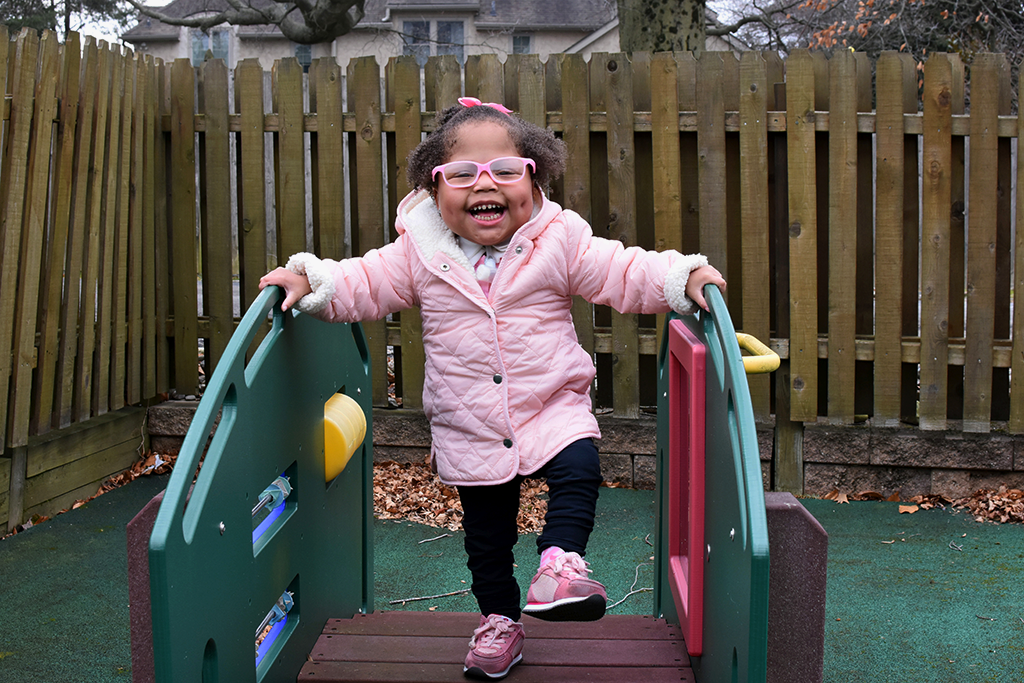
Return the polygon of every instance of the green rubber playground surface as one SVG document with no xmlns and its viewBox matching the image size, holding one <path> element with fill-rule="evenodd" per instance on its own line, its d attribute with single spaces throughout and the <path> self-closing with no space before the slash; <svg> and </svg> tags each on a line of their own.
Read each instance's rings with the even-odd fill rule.
<svg viewBox="0 0 1024 683">
<path fill-rule="evenodd" d="M 896 503 L 860 502 L 838 505 L 831 501 L 803 499 L 804 504 L 830 534 L 824 680 L 843 682 L 967 682 L 1020 680 L 1024 667 L 1024 526 L 979 524 L 966 514 L 935 510 L 900 515 Z M 145 477 L 0 543 L 0 681 L 7 683 L 101 683 L 131 680 L 125 525 L 166 483 L 167 477 Z M 445 531 L 404 522 L 378 521 L 374 524 L 376 609 L 472 611 L 476 605 L 469 595 L 409 600 L 457 591 L 469 587 L 461 533 L 432 540 Z M 620 600 L 632 589 L 652 586 L 651 548 L 646 537 L 654 530 L 654 492 L 602 488 L 597 523 L 588 554 L 596 578 L 606 585 L 611 603 Z M 535 536 L 523 536 L 516 550 L 517 574 L 524 589 L 536 566 Z M 645 591 L 629 597 L 611 613 L 650 613 L 653 595 Z"/>
</svg>

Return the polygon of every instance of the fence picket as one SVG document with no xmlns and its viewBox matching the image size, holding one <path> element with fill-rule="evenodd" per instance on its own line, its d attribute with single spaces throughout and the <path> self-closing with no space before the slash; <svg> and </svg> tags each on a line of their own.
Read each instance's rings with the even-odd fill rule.
<svg viewBox="0 0 1024 683">
<path fill-rule="evenodd" d="M 90 85 L 97 83 L 98 53 L 95 40 L 90 37 L 86 39 L 79 75 L 78 115 L 73 156 L 73 177 L 69 179 L 71 186 L 71 208 L 69 218 L 67 255 L 65 261 L 65 283 L 60 315 L 61 338 L 58 353 L 54 405 L 55 427 L 64 427 L 71 423 L 76 389 L 76 356 L 79 343 L 78 320 L 81 293 L 87 228 L 86 219 L 87 211 L 88 171 L 91 154 L 93 123 L 95 104 Z"/>
<path fill-rule="evenodd" d="M 632 96 L 633 88 L 631 65 L 627 55 L 619 53 L 610 56 L 604 66 L 607 76 L 606 106 L 607 110 L 607 128 L 609 237 L 620 241 L 627 247 L 637 245 L 635 166 L 635 151 Z M 629 313 L 624 314 L 613 310 L 611 314 L 612 325 L 613 381 L 614 415 L 623 418 L 636 418 L 639 414 L 639 388 L 636 380 L 639 370 L 638 315 Z"/>
<path fill-rule="evenodd" d="M 400 57 L 390 59 L 387 69 L 388 101 L 394 103 L 395 119 L 395 180 L 392 184 L 398 192 L 392 203 L 391 222 L 393 226 L 398 201 L 411 190 L 406 178 L 407 156 L 420 143 L 422 126 L 421 104 L 419 94 L 419 69 L 414 57 Z M 401 380 L 403 407 L 421 409 L 425 356 L 422 341 L 422 324 L 418 306 L 400 313 L 401 339 L 400 362 Z"/>
<path fill-rule="evenodd" d="M 992 54 L 977 55 L 971 69 L 972 87 L 970 122 L 970 200 L 967 251 L 967 310 L 964 378 L 964 430 L 970 432 L 987 432 L 990 428 L 992 393 L 992 344 L 994 332 L 995 280 L 996 258 L 995 254 L 998 190 L 998 135 L 999 65 Z"/>
<path fill-rule="evenodd" d="M 45 250 L 44 241 L 48 186 L 50 173 L 51 145 L 56 106 L 58 67 L 58 47 L 56 34 L 44 30 L 41 41 L 30 41 L 36 44 L 27 48 L 22 57 L 34 68 L 27 74 L 32 78 L 27 85 L 34 91 L 24 115 L 32 117 L 33 134 L 29 139 L 24 185 L 24 208 L 23 223 L 12 227 L 21 232 L 20 255 L 15 270 L 19 275 L 14 325 L 13 367 L 11 381 L 11 404 L 8 441 L 11 446 L 23 446 L 28 443 L 32 389 L 32 375 L 35 362 L 36 325 L 39 303 L 42 257 Z M 35 69 L 37 57 L 39 62 L 38 80 Z"/>
<path fill-rule="evenodd" d="M 458 98 L 462 95 L 461 68 L 455 55 L 440 55 L 429 58 L 424 71 L 425 93 L 424 108 L 428 111 L 434 111 L 439 113 L 446 108 L 455 104 Z"/>
<path fill-rule="evenodd" d="M 169 189 L 172 203 L 170 207 L 171 271 L 180 275 L 171 279 L 173 291 L 174 343 L 174 386 L 181 395 L 195 393 L 198 383 L 197 357 L 198 339 L 198 307 L 195 280 L 182 274 L 197 272 L 197 256 L 195 190 L 195 141 L 194 122 L 195 100 L 195 72 L 188 59 L 176 59 L 171 68 L 170 112 L 171 116 L 170 165 Z"/>
<path fill-rule="evenodd" d="M 652 146 L 654 174 L 653 200 L 654 244 L 655 250 L 679 249 L 682 242 L 682 208 L 680 202 L 680 176 L 679 109 L 677 65 L 673 53 L 655 53 L 650 63 L 651 83 L 651 102 Z M 659 316 L 657 322 L 657 338 L 661 340 L 665 322 L 665 316 Z"/>
<path fill-rule="evenodd" d="M 518 79 L 518 101 L 517 112 L 521 118 L 542 128 L 547 127 L 545 76 L 544 68 L 537 55 L 521 55 L 517 71 Z"/>
<path fill-rule="evenodd" d="M 127 314 L 129 295 L 127 282 L 129 265 L 129 205 L 131 170 L 131 150 L 135 92 L 134 54 L 127 49 L 122 62 L 122 86 L 120 96 L 120 132 L 117 139 L 120 143 L 116 173 L 116 215 L 114 227 L 113 252 L 115 261 L 111 294 L 113 298 L 111 337 L 109 396 L 109 410 L 118 410 L 125 406 L 126 376 L 126 351 L 128 324 Z"/>
<path fill-rule="evenodd" d="M 167 164 L 170 153 L 169 136 L 164 133 L 163 119 L 170 116 L 170 67 L 161 60 L 155 60 L 155 80 L 156 100 L 153 106 L 154 137 L 161 143 L 155 146 L 153 169 L 154 185 L 162 190 L 156 194 L 153 206 L 154 239 L 156 327 L 157 331 L 156 352 L 157 392 L 167 392 L 173 384 L 173 350 L 170 336 L 163 332 L 171 320 L 174 293 L 170 281 L 170 257 L 172 250 L 170 238 L 170 223 Z"/>
<path fill-rule="evenodd" d="M 951 136 L 953 89 L 951 62 L 945 55 L 934 53 L 924 65 L 922 184 L 921 297 L 921 336 L 919 425 L 923 430 L 941 430 L 946 428 L 947 371 L 948 349 L 947 323 L 950 300 L 949 295 L 950 238 L 951 156 L 950 140 Z"/>
<path fill-rule="evenodd" d="M 787 82 L 786 87 L 789 208 L 789 253 L 791 400 L 791 421 L 814 422 L 817 418 L 817 340 L 818 318 L 817 282 L 818 274 L 817 245 L 817 199 L 815 125 L 815 60 L 808 51 L 798 50 L 791 55 L 787 63 Z"/>
<path fill-rule="evenodd" d="M 264 159 L 265 152 L 263 71 L 257 59 L 251 58 L 238 63 L 235 72 L 235 104 L 239 117 L 237 177 L 239 237 L 238 246 L 239 250 L 241 309 L 245 310 L 259 294 L 259 280 L 268 268 L 267 226 Z"/>
<path fill-rule="evenodd" d="M 877 67 L 878 96 L 877 107 L 877 188 L 875 203 L 877 216 L 876 229 L 876 256 L 874 265 L 880 296 L 889 301 L 888 305 L 878 306 L 875 313 L 874 394 L 874 424 L 885 427 L 895 427 L 899 425 L 902 370 L 902 318 L 904 314 L 903 274 L 904 154 L 905 135 L 904 131 L 903 72 L 904 63 L 898 53 L 889 51 L 881 54 Z M 916 168 L 916 157 L 912 162 Z"/>
<path fill-rule="evenodd" d="M 144 224 L 147 213 L 144 199 L 146 192 L 145 164 L 146 140 L 146 126 L 145 105 L 149 98 L 147 65 L 143 55 L 138 55 L 133 63 L 135 96 L 133 103 L 130 155 L 130 190 L 128 200 L 128 214 L 129 218 L 128 239 L 129 247 L 127 281 L 127 331 L 125 400 L 130 405 L 136 405 L 151 394 L 143 394 L 144 370 L 143 346 L 146 335 L 144 324 L 144 279 L 146 275 L 144 264 Z"/>
<path fill-rule="evenodd" d="M 36 33 L 29 29 L 23 29 L 14 42 L 13 59 L 7 63 L 12 97 L 3 165 L 0 169 L 0 242 L 0 265 L 0 349 L 12 349 L 16 333 L 15 318 L 18 304 L 17 289 L 23 222 L 25 218 L 25 193 L 28 180 L 28 159 L 33 108 L 34 79 L 39 43 Z M 17 370 L 10 353 L 0 353 L 0 444 L 14 446 L 23 445 L 14 442 L 8 431 L 9 388 L 13 385 L 14 375 Z"/>
<path fill-rule="evenodd" d="M 722 88 L 725 70 L 721 53 L 705 52 L 700 57 L 697 64 L 696 84 L 698 179 L 699 194 L 698 198 L 700 250 L 728 281 L 730 277 L 728 246 L 728 229 L 725 193 L 721 190 L 726 187 L 725 122 L 725 106 Z"/>
<path fill-rule="evenodd" d="M 54 150 L 51 207 L 51 234 L 47 241 L 41 277 L 42 291 L 40 295 L 38 360 L 33 392 L 35 396 L 30 427 L 31 434 L 41 434 L 53 427 L 54 402 L 60 343 L 61 296 L 65 277 L 65 255 L 68 243 L 74 156 L 75 130 L 77 123 L 79 88 L 78 76 L 81 63 L 81 49 L 78 33 L 68 34 L 62 56 L 58 85 L 60 89 L 58 122 Z"/>
<path fill-rule="evenodd" d="M 313 198 L 314 252 L 330 258 L 339 258 L 352 254 L 346 244 L 345 216 L 346 210 L 344 187 L 346 181 L 343 173 L 344 151 L 343 138 L 342 74 L 340 66 L 333 60 L 317 59 L 315 71 L 311 69 L 309 78 L 311 92 L 315 90 L 315 105 L 317 128 L 311 147 L 316 150 L 316 160 L 313 164 L 317 180 L 312 184 Z"/>
<path fill-rule="evenodd" d="M 278 118 L 277 132 L 275 136 L 275 183 L 277 206 L 277 265 L 284 265 L 292 254 L 306 251 L 306 213 L 303 86 L 303 72 L 295 57 L 276 61 L 273 71 L 273 106 Z"/>
<path fill-rule="evenodd" d="M 105 165 L 101 167 L 102 185 L 98 251 L 94 254 L 98 260 L 97 305 L 92 377 L 92 411 L 94 415 L 100 415 L 110 411 L 110 382 L 112 373 L 111 356 L 113 340 L 115 290 L 114 286 L 117 258 L 115 245 L 117 225 L 117 194 L 120 159 L 121 119 L 123 79 L 123 62 L 118 48 L 107 46 L 111 68 L 111 83 L 104 141 L 105 147 Z"/>
<path fill-rule="evenodd" d="M 829 161 L 828 272 L 828 421 L 832 424 L 852 424 L 854 419 L 855 352 L 857 275 L 857 255 L 858 155 L 856 90 L 848 87 L 857 77 L 857 64 L 854 55 L 847 51 L 838 51 L 830 60 Z"/>
<path fill-rule="evenodd" d="M 467 96 L 472 96 L 486 102 L 501 102 L 504 98 L 504 76 L 503 67 L 496 54 L 468 55 L 465 72 L 465 91 Z"/>
<path fill-rule="evenodd" d="M 383 179 L 384 163 L 382 148 L 381 93 L 378 62 L 372 56 L 354 60 L 349 64 L 347 73 L 348 97 L 355 120 L 356 133 L 350 137 L 350 147 L 353 151 L 350 173 L 354 187 L 352 192 L 353 204 L 352 232 L 356 245 L 352 255 L 363 255 L 369 250 L 381 247 L 386 243 L 387 228 L 385 224 Z M 387 327 L 385 319 L 363 322 L 371 360 L 373 405 L 388 406 Z"/>
<path fill-rule="evenodd" d="M 739 134 L 740 154 L 745 163 L 741 164 L 740 194 L 742 235 L 741 250 L 743 274 L 741 296 L 743 331 L 767 343 L 770 336 L 770 254 L 769 233 L 770 217 L 769 198 L 767 100 L 769 92 L 766 60 L 759 53 L 747 52 L 741 58 L 739 96 L 740 130 Z M 770 377 L 765 374 L 748 377 L 752 405 L 756 419 L 763 421 L 770 419 Z"/>
<path fill-rule="evenodd" d="M 233 332 L 233 286 L 232 282 L 233 260 L 231 234 L 230 175 L 217 170 L 230 166 L 229 133 L 228 70 L 223 60 L 210 60 L 201 65 L 199 79 L 199 112 L 204 116 L 205 130 L 200 147 L 200 168 L 202 192 L 200 196 L 201 219 L 202 281 L 203 310 L 209 321 L 205 355 L 207 372 L 214 368 L 222 355 Z"/>
</svg>

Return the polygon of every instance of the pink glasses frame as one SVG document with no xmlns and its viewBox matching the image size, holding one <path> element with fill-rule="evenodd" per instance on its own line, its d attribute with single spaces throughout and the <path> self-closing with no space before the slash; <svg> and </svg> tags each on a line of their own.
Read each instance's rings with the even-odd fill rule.
<svg viewBox="0 0 1024 683">
<path fill-rule="evenodd" d="M 523 179 L 521 177 L 514 180 L 503 180 L 496 177 L 492 171 L 492 164 L 509 159 L 515 159 L 523 161 L 526 166 L 530 168 L 532 172 L 536 173 L 536 164 L 534 160 L 523 157 L 513 157 L 512 156 L 495 158 L 484 164 L 467 160 L 459 160 L 439 165 L 433 168 L 431 174 L 431 178 L 435 178 L 440 171 L 442 180 L 451 187 L 462 189 L 476 184 L 483 172 L 487 172 L 494 182 L 498 184 L 510 184 Z M 464 164 L 473 164 L 476 168 L 476 175 L 471 182 L 466 185 L 452 185 L 445 176 L 443 170 L 448 166 L 455 163 Z"/>
</svg>

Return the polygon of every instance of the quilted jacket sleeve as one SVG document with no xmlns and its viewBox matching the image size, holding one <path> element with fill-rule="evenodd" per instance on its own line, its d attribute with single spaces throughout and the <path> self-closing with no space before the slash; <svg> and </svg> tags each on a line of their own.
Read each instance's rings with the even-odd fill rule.
<svg viewBox="0 0 1024 683">
<path fill-rule="evenodd" d="M 649 251 L 638 247 L 626 248 L 620 241 L 595 237 L 589 224 L 572 211 L 566 211 L 567 251 L 570 287 L 573 294 L 581 295 L 591 303 L 610 306 L 622 313 L 662 313 L 674 310 L 681 314 L 693 314 L 697 306 L 684 292 L 690 272 L 709 263 L 702 254 L 683 255 L 673 249 L 662 252 Z"/>
<path fill-rule="evenodd" d="M 409 261 L 412 256 L 407 249 L 409 239 L 403 235 L 395 242 L 378 249 L 367 252 L 364 256 L 340 261 L 321 259 L 309 253 L 297 253 L 290 258 L 286 266 L 289 271 L 307 276 L 312 292 L 296 304 L 298 310 L 329 322 L 351 322 L 380 319 L 391 313 L 417 305 Z"/>
</svg>

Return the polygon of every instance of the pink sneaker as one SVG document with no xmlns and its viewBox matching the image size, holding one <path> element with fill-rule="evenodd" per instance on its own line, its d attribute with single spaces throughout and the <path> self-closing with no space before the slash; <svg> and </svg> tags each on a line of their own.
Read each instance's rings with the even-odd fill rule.
<svg viewBox="0 0 1024 683">
<path fill-rule="evenodd" d="M 465 661 L 464 674 L 468 677 L 497 680 L 505 677 L 513 666 L 521 661 L 524 641 L 524 632 L 523 625 L 499 614 L 492 614 L 488 616 L 481 616 L 480 624 L 469 643 L 470 649 Z"/>
<path fill-rule="evenodd" d="M 600 619 L 605 613 L 607 598 L 606 591 L 602 584 L 586 577 L 590 572 L 589 565 L 575 551 L 560 555 L 542 566 L 532 580 L 523 612 L 537 618 L 552 621 L 591 621 Z"/>
</svg>

